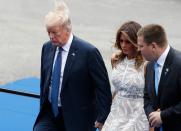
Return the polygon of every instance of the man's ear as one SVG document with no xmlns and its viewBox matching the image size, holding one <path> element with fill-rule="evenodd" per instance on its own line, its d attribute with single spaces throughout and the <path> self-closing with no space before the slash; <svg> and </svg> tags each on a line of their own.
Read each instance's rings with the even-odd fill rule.
<svg viewBox="0 0 181 131">
<path fill-rule="evenodd" d="M 152 49 L 155 50 L 156 50 L 158 46 L 155 42 L 152 42 L 151 46 L 152 44 Z"/>
</svg>

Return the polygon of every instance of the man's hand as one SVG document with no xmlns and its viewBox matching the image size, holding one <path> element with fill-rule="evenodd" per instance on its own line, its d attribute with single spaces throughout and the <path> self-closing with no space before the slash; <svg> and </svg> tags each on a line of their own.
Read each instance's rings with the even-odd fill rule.
<svg viewBox="0 0 181 131">
<path fill-rule="evenodd" d="M 161 116 L 160 115 L 160 111 L 158 108 L 158 110 L 153 112 L 149 114 L 149 122 L 152 127 L 160 127 L 162 123 Z"/>
<path fill-rule="evenodd" d="M 95 123 L 95 127 L 99 129 L 99 131 L 101 131 L 101 130 L 103 126 L 103 124 L 99 122 L 96 121 Z"/>
</svg>

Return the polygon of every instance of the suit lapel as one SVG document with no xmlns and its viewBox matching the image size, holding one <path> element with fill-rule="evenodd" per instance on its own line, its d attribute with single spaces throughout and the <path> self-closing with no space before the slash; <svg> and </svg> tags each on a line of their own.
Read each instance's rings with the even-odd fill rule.
<svg viewBox="0 0 181 131">
<path fill-rule="evenodd" d="M 52 71 L 54 59 L 56 48 L 57 47 L 52 45 L 51 48 L 50 53 L 48 57 L 48 61 L 50 61 L 50 64 L 48 70 L 49 70 L 48 73 L 48 81 L 50 81 L 50 79 Z"/>
<path fill-rule="evenodd" d="M 47 59 L 48 62 L 44 64 L 48 64 L 47 67 L 47 75 L 45 83 L 45 86 L 46 84 L 44 92 L 48 91 L 49 89 L 50 82 L 51 80 L 51 76 L 53 64 L 55 54 L 56 48 L 56 46 L 51 45 L 50 49 L 51 47 L 49 54 L 48 52 L 44 52 L 47 53 L 47 56 L 44 56 L 48 58 Z"/>
<path fill-rule="evenodd" d="M 68 79 L 70 73 L 72 69 L 72 66 L 77 56 L 78 51 L 77 50 L 77 44 L 75 40 L 76 39 L 74 35 L 73 40 L 71 44 L 71 47 L 70 47 L 68 55 L 65 66 L 64 71 L 63 78 L 62 87 L 62 91 Z"/>
<path fill-rule="evenodd" d="M 163 67 L 160 79 L 158 91 L 158 95 L 162 94 L 161 93 L 162 87 L 164 86 L 161 86 L 167 82 L 167 80 L 168 76 L 171 70 L 171 66 L 173 57 L 173 52 L 175 51 L 171 48 L 170 47 L 170 51 L 169 51 L 166 59 Z"/>
<path fill-rule="evenodd" d="M 151 84 L 149 85 L 151 85 L 150 90 L 151 93 L 153 98 L 157 97 L 156 96 L 155 86 L 154 82 L 155 84 L 155 79 L 154 75 L 155 77 L 154 72 L 154 63 L 151 63 L 150 68 L 151 68 L 150 71 L 150 80 Z"/>
</svg>

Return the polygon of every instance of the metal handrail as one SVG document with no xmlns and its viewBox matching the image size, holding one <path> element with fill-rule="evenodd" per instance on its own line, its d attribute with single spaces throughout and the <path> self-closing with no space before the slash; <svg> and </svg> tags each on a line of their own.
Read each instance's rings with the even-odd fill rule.
<svg viewBox="0 0 181 131">
<path fill-rule="evenodd" d="M 25 92 L 23 92 L 15 90 L 6 89 L 4 88 L 0 88 L 0 92 L 2 92 L 12 94 L 23 96 L 35 98 L 39 99 L 40 97 L 41 96 L 36 94 Z"/>
</svg>

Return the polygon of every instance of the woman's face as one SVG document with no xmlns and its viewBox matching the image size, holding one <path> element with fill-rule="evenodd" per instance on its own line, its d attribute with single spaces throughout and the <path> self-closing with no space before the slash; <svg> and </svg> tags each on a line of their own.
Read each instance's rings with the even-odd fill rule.
<svg viewBox="0 0 181 131">
<path fill-rule="evenodd" d="M 122 50 L 122 51 L 126 56 L 127 54 L 128 59 L 129 57 L 130 59 L 135 57 L 137 50 L 137 49 L 128 39 L 126 35 L 122 34 L 121 33 L 120 40 L 120 46 Z"/>
</svg>

